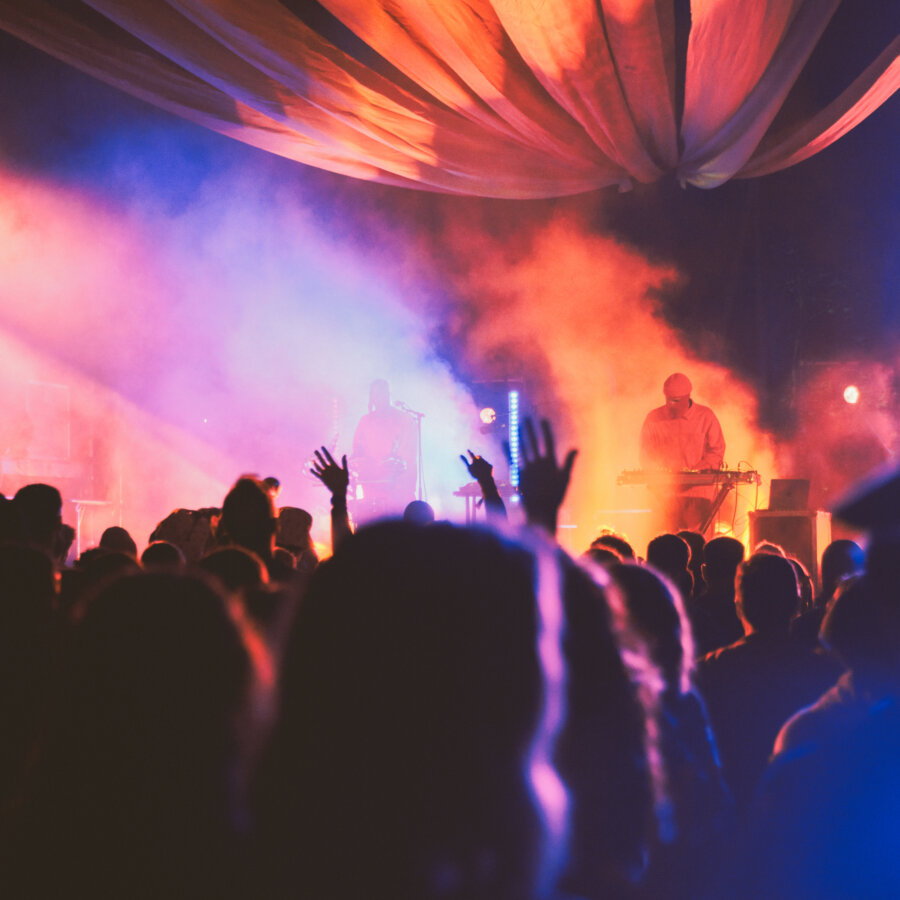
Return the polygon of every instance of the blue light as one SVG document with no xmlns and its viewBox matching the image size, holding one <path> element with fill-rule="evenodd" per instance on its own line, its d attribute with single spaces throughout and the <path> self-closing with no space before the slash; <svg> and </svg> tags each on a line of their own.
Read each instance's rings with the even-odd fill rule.
<svg viewBox="0 0 900 900">
<path fill-rule="evenodd" d="M 509 435 L 510 457 L 510 485 L 517 488 L 519 484 L 519 396 L 518 391 L 512 390 L 508 392 L 509 415 Z"/>
</svg>

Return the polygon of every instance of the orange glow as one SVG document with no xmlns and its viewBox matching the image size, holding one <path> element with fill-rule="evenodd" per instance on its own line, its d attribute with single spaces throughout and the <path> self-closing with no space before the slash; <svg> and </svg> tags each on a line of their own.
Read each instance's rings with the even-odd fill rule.
<svg viewBox="0 0 900 900">
<path fill-rule="evenodd" d="M 720 419 L 727 443 L 726 462 L 733 467 L 747 462 L 768 480 L 775 474 L 770 437 L 755 426 L 757 408 L 754 393 L 728 370 L 691 356 L 676 332 L 664 322 L 655 292 L 681 282 L 678 271 L 649 261 L 632 248 L 592 233 L 576 217 L 556 217 L 533 234 L 492 241 L 472 222 L 450 228 L 444 246 L 453 246 L 457 257 L 471 266 L 457 288 L 477 304 L 481 315 L 464 340 L 473 370 L 499 357 L 521 368 L 508 374 L 548 388 L 529 398 L 555 424 L 560 455 L 571 445 L 580 449 L 562 521 L 577 527 L 561 530 L 560 538 L 574 551 L 583 552 L 603 526 L 625 533 L 642 555 L 648 539 L 658 532 L 645 487 L 616 486 L 616 475 L 623 469 L 637 467 L 639 431 L 646 412 L 663 403 L 662 383 L 673 370 L 688 373 L 694 384 L 694 400 L 712 407 Z M 727 504 L 721 513 L 739 536 L 747 529 L 747 512 L 756 498 L 755 489 L 742 487 L 737 511 Z"/>
</svg>

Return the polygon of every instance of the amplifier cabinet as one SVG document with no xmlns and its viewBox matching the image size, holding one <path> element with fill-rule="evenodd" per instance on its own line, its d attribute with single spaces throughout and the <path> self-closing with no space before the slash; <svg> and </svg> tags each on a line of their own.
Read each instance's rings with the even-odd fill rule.
<svg viewBox="0 0 900 900">
<path fill-rule="evenodd" d="M 824 511 L 788 511 L 758 510 L 749 512 L 751 551 L 760 541 L 767 541 L 781 546 L 787 554 L 799 560 L 807 569 L 817 587 L 819 582 L 819 564 L 822 553 L 831 540 L 831 514 Z"/>
</svg>

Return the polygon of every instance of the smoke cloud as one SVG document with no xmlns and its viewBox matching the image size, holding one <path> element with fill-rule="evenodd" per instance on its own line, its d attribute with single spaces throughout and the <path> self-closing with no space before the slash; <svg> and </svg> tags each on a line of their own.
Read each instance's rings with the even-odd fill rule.
<svg viewBox="0 0 900 900">
<path fill-rule="evenodd" d="M 603 526 L 626 532 L 640 552 L 657 529 L 645 489 L 615 485 L 618 472 L 638 466 L 638 434 L 645 413 L 662 402 L 661 383 L 672 370 L 690 374 L 696 400 L 714 407 L 726 433 L 728 465 L 748 464 L 770 477 L 776 473 L 769 438 L 757 428 L 754 393 L 729 371 L 698 359 L 663 317 L 659 296 L 666 290 L 691 290 L 678 271 L 602 234 L 575 203 L 545 206 L 548 216 L 520 215 L 518 205 L 469 202 L 322 179 L 283 181 L 284 165 L 243 151 L 218 168 L 200 164 L 163 129 L 139 136 L 107 138 L 73 170 L 42 179 L 0 170 L 0 330 L 11 351 L 4 378 L 21 393 L 23 380 L 69 386 L 74 453 L 92 454 L 95 492 L 111 504 L 91 512 L 97 530 L 121 518 L 140 542 L 172 508 L 219 505 L 228 485 L 243 471 L 277 476 L 284 486 L 279 502 L 311 510 L 319 539 L 327 539 L 327 492 L 304 468 L 314 449 L 324 443 L 337 454 L 348 452 L 374 377 L 389 380 L 393 397 L 423 412 L 423 457 L 427 494 L 440 517 L 461 520 L 465 505 L 452 493 L 468 480 L 457 455 L 468 447 L 485 454 L 506 475 L 497 436 L 481 433 L 470 383 L 508 376 L 523 383 L 523 407 L 554 422 L 561 454 L 570 445 L 580 449 L 564 517 L 563 542 L 579 553 Z M 724 513 L 742 535 L 754 495 L 745 487 L 738 505 Z"/>
<path fill-rule="evenodd" d="M 664 321 L 659 296 L 666 288 L 690 289 L 672 267 L 649 261 L 635 249 L 598 233 L 569 209 L 538 226 L 524 226 L 496 241 L 486 237 L 491 231 L 471 221 L 447 223 L 441 245 L 449 250 L 458 273 L 454 286 L 470 306 L 466 315 L 459 316 L 458 345 L 471 370 L 489 368 L 498 358 L 530 384 L 535 412 L 555 423 L 560 454 L 571 445 L 579 449 L 561 538 L 575 551 L 583 551 L 601 528 L 611 527 L 626 533 L 640 553 L 659 528 L 647 490 L 615 484 L 620 471 L 638 467 L 638 438 L 644 415 L 663 402 L 662 383 L 674 370 L 688 373 L 694 385 L 694 399 L 715 409 L 727 438 L 726 464 L 758 469 L 768 479 L 776 473 L 771 438 L 758 427 L 754 391 L 728 370 L 694 357 L 683 338 Z M 757 501 L 755 488 L 742 487 L 737 504 L 726 505 L 722 515 L 742 538 L 747 528 L 747 512 Z"/>
</svg>

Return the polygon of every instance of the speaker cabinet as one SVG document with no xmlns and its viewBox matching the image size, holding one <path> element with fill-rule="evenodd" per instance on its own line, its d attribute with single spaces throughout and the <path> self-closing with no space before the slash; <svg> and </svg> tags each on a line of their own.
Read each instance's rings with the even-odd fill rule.
<svg viewBox="0 0 900 900">
<path fill-rule="evenodd" d="M 788 511 L 758 510 L 749 512 L 751 551 L 760 541 L 767 541 L 781 546 L 789 556 L 796 558 L 806 567 L 814 582 L 818 586 L 818 568 L 822 553 L 831 540 L 831 514 L 824 511 Z"/>
</svg>

